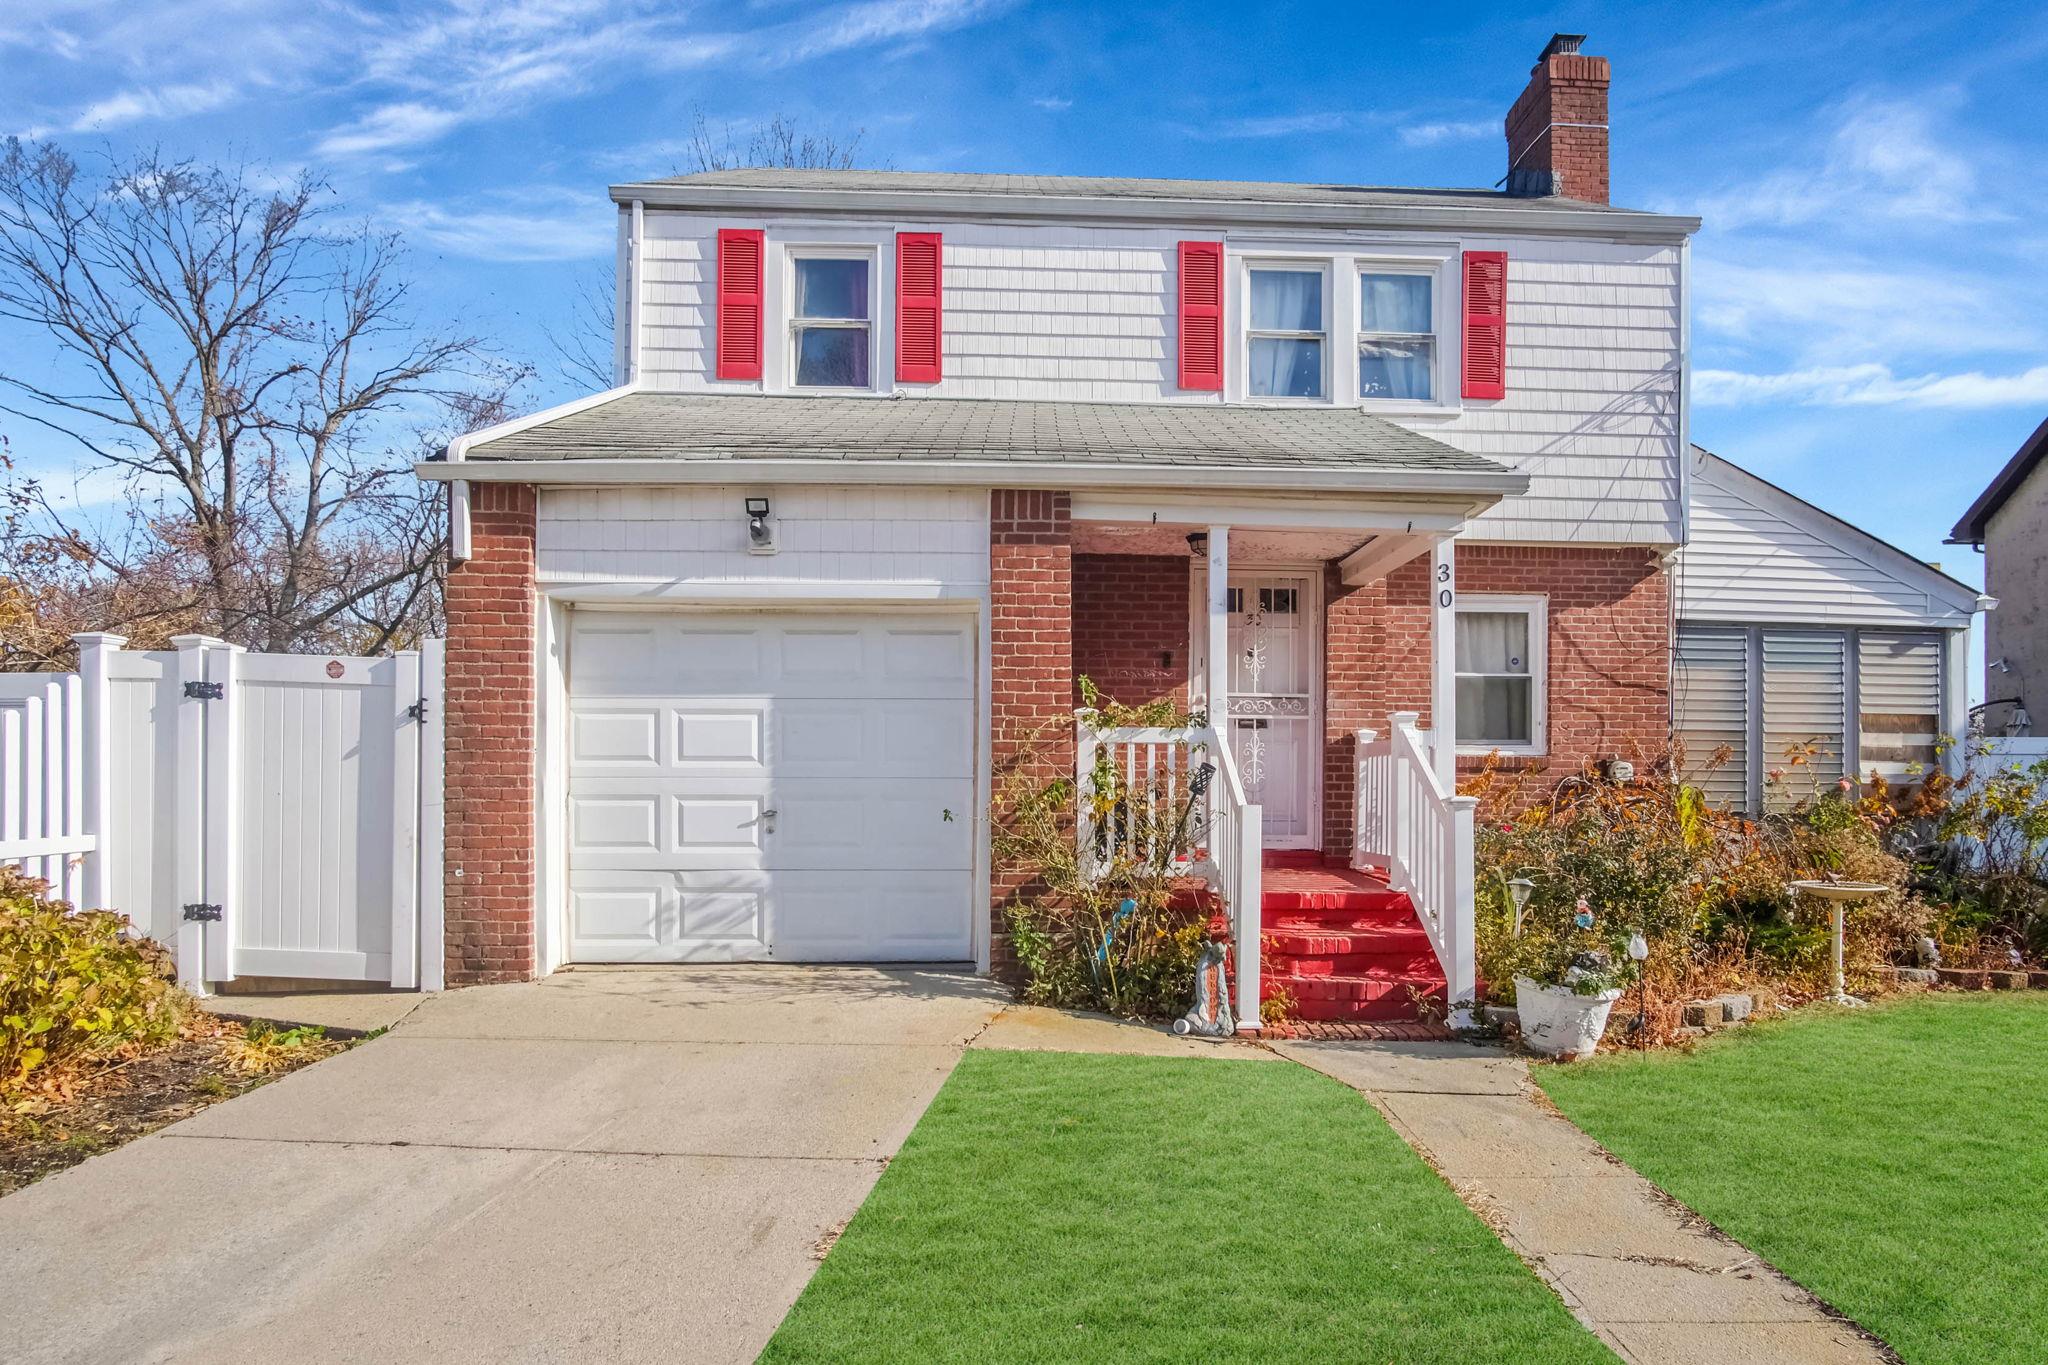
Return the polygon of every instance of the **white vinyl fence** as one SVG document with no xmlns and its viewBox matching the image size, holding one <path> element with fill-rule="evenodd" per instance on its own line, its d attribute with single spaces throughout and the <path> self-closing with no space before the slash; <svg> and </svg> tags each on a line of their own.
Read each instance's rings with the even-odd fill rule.
<svg viewBox="0 0 2048 1365">
<path fill-rule="evenodd" d="M 258 654 L 203 636 L 178 636 L 171 652 L 124 651 L 119 636 L 81 635 L 78 674 L 0 674 L 0 861 L 19 864 L 77 906 L 125 912 L 139 931 L 175 948 L 181 981 L 195 990 L 245 977 L 309 978 L 437 989 L 441 986 L 441 643 L 380 658 Z"/>
</svg>

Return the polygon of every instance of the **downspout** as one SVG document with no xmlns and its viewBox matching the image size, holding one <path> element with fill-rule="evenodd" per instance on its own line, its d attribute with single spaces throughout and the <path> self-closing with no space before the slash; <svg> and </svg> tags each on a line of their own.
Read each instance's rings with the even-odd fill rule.
<svg viewBox="0 0 2048 1365">
<path fill-rule="evenodd" d="M 1670 575 L 1667 585 L 1667 749 L 1676 730 L 1676 645 L 1684 567 L 1683 553 L 1690 541 L 1690 491 L 1692 486 L 1694 457 L 1690 433 L 1692 378 L 1690 278 L 1691 238 L 1689 234 L 1679 243 L 1679 276 L 1678 323 L 1679 368 L 1677 433 L 1679 448 L 1677 491 L 1679 548 L 1670 558 Z"/>
<path fill-rule="evenodd" d="M 626 385 L 637 385 L 642 375 L 642 315 L 644 236 L 644 202 L 637 199 L 631 202 L 631 222 L 628 254 L 629 264 L 628 339 Z"/>
</svg>

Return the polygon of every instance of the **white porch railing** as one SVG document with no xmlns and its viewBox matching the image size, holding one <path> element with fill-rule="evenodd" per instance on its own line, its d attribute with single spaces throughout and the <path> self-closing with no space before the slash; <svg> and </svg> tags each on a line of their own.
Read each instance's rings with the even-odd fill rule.
<svg viewBox="0 0 2048 1365">
<path fill-rule="evenodd" d="M 1255 1031 L 1259 1023 L 1259 950 L 1263 835 L 1261 806 L 1247 801 L 1233 757 L 1214 730 L 1205 727 L 1092 729 L 1084 720 L 1077 725 L 1076 788 L 1079 851 L 1085 865 L 1099 874 L 1120 851 L 1141 862 L 1165 857 L 1184 811 L 1193 831 L 1193 856 L 1176 859 L 1168 868 L 1204 878 L 1232 920 L 1234 1007 L 1241 1031 Z M 1105 757 L 1120 779 L 1121 797 L 1098 816 L 1095 808 L 1097 762 Z M 1205 790 L 1198 790 L 1197 773 L 1206 762 L 1215 767 Z"/>
<path fill-rule="evenodd" d="M 1433 763 L 1432 736 L 1418 726 L 1416 712 L 1393 713 L 1387 735 L 1363 728 L 1357 732 L 1353 867 L 1382 866 L 1392 887 L 1409 894 L 1447 977 L 1450 1004 L 1468 1008 L 1476 994 L 1474 823 L 1477 799 L 1448 792 Z"/>
</svg>

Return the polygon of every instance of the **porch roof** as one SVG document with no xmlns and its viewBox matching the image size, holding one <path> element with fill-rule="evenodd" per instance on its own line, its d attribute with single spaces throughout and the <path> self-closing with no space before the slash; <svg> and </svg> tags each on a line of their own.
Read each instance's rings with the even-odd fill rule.
<svg viewBox="0 0 2048 1365">
<path fill-rule="evenodd" d="M 1268 407 L 1187 403 L 1100 403 L 931 398 L 799 397 L 682 394 L 625 390 L 461 438 L 446 454 L 471 469 L 421 468 L 430 477 L 475 477 L 486 464 L 506 466 L 606 462 L 607 473 L 642 466 L 656 480 L 678 465 L 762 468 L 787 462 L 861 467 L 865 480 L 886 469 L 953 470 L 963 482 L 1000 484 L 1027 470 L 1096 475 L 1073 482 L 1206 482 L 1205 475 L 1266 472 L 1289 487 L 1373 488 L 1384 491 L 1510 494 L 1524 490 L 1527 476 L 1355 408 Z"/>
</svg>

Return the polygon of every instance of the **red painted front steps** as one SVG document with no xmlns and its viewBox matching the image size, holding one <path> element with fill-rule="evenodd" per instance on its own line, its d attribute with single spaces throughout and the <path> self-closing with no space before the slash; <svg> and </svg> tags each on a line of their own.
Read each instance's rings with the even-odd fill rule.
<svg viewBox="0 0 2048 1365">
<path fill-rule="evenodd" d="M 1262 995 L 1269 1000 L 1282 989 L 1295 1001 L 1294 1016 L 1305 1021 L 1392 1022 L 1442 1019 L 1447 981 L 1407 894 L 1390 889 L 1385 880 L 1341 866 L 1327 865 L 1319 852 L 1268 851 L 1264 859 L 1262 913 Z"/>
</svg>

